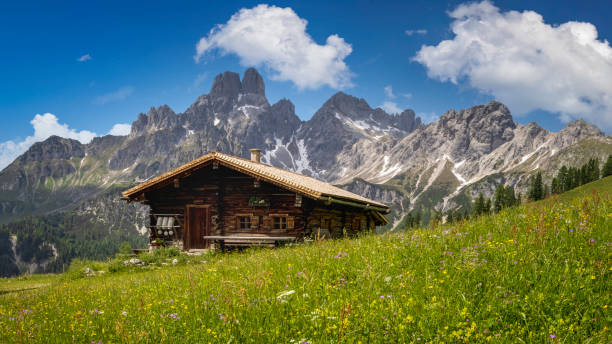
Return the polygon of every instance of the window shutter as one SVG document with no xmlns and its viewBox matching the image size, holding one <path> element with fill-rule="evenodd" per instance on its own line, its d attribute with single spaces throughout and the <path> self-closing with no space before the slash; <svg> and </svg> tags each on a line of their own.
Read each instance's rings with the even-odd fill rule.
<svg viewBox="0 0 612 344">
<path fill-rule="evenodd" d="M 294 217 L 292 216 L 288 216 L 287 219 L 287 229 L 294 229 Z"/>
<path fill-rule="evenodd" d="M 271 229 L 271 220 L 272 220 L 270 216 L 263 216 L 262 227 L 262 228 L 267 230 Z"/>
<path fill-rule="evenodd" d="M 229 230 L 233 230 L 239 228 L 237 224 L 238 218 L 234 216 L 231 216 L 227 224 L 228 225 L 223 227 L 225 227 Z"/>
<path fill-rule="evenodd" d="M 257 230 L 259 226 L 259 216 L 251 216 L 251 228 Z"/>
</svg>

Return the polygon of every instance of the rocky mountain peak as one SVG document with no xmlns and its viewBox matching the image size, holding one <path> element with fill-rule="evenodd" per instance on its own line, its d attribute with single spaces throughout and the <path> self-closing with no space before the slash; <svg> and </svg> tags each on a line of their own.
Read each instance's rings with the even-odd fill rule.
<svg viewBox="0 0 612 344">
<path fill-rule="evenodd" d="M 178 124 L 178 116 L 169 106 L 164 104 L 164 105 L 157 107 L 151 107 L 147 114 L 140 113 L 137 119 L 132 124 L 130 135 L 132 137 L 139 135 L 146 132 L 170 128 Z"/>
<path fill-rule="evenodd" d="M 453 140 L 453 147 L 452 151 L 454 155 L 461 155 L 474 150 L 478 155 L 487 154 L 506 142 L 511 141 L 514 137 L 514 130 L 517 126 L 513 120 L 509 110 L 506 106 L 496 101 L 493 101 L 485 105 L 479 105 L 459 111 L 449 110 L 444 114 L 440 118 L 437 122 L 431 124 L 429 131 L 433 130 L 437 136 Z"/>
<path fill-rule="evenodd" d="M 528 124 L 524 125 L 521 131 L 524 132 L 527 137 L 532 138 L 542 134 L 546 134 L 549 133 L 535 122 L 529 122 Z"/>
<path fill-rule="evenodd" d="M 408 109 L 403 111 L 403 112 L 396 116 L 396 125 L 398 128 L 407 132 L 411 132 L 418 128 L 418 127 L 422 126 L 422 122 L 420 117 L 416 117 L 415 111 Z"/>
<path fill-rule="evenodd" d="M 582 119 L 578 119 L 570 122 L 560 131 L 560 134 L 563 134 L 577 137 L 596 136 L 604 136 L 604 133 L 596 126 L 592 124 L 588 123 Z"/>
<path fill-rule="evenodd" d="M 295 112 L 295 107 L 293 103 L 289 100 L 285 98 L 283 98 L 276 103 L 272 105 L 272 107 L 273 111 L 277 112 L 290 113 L 294 114 Z"/>
<path fill-rule="evenodd" d="M 83 157 L 85 154 L 84 145 L 78 141 L 72 139 L 59 137 L 54 135 L 43 141 L 35 143 L 22 155 L 17 159 L 22 165 L 31 162 L 37 162 L 61 159 L 69 159 L 73 157 Z"/>
<path fill-rule="evenodd" d="M 241 92 L 242 86 L 240 79 L 239 74 L 233 72 L 227 71 L 217 75 L 214 79 L 209 95 L 214 98 L 224 97 L 228 97 L 228 98 L 237 96 Z"/>
<path fill-rule="evenodd" d="M 481 129 L 486 130 L 490 129 L 494 127 L 503 131 L 507 128 L 512 129 L 516 129 L 516 124 L 513 119 L 509 109 L 503 104 L 496 101 L 493 101 L 485 105 L 479 105 L 464 109 L 458 112 L 451 110 L 447 111 L 441 118 L 441 123 L 443 124 L 456 122 L 457 123 L 464 123 L 469 126 L 472 130 L 477 130 Z"/>
<path fill-rule="evenodd" d="M 325 102 L 319 111 L 323 110 L 327 110 L 329 112 L 340 112 L 345 114 L 352 118 L 360 118 L 366 116 L 373 111 L 373 110 L 366 101 L 362 98 L 358 98 L 344 93 L 340 91 L 336 93 L 329 99 Z"/>
<path fill-rule="evenodd" d="M 242 81 L 242 93 L 251 93 L 260 95 L 265 97 L 265 85 L 262 77 L 255 68 L 248 68 L 245 72 Z"/>
</svg>

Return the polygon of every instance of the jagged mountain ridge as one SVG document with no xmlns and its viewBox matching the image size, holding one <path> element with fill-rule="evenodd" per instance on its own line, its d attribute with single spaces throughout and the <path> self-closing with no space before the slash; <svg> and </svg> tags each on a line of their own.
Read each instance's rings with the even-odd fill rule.
<svg viewBox="0 0 612 344">
<path fill-rule="evenodd" d="M 522 187 L 534 167 L 549 171 L 560 151 L 576 144 L 586 138 L 596 138 L 606 153 L 612 145 L 599 129 L 582 121 L 573 122 L 558 133 L 551 133 L 532 123 L 523 126 L 514 122 L 508 108 L 497 101 L 459 111 L 449 110 L 437 121 L 424 126 L 412 110 L 407 110 L 398 115 L 391 115 L 378 108 L 373 110 L 365 100 L 339 92 L 334 95 L 306 122 L 297 117 L 293 104 L 285 98 L 270 106 L 266 97 L 263 79 L 254 68 L 246 69 L 242 81 L 237 73 L 226 72 L 216 76 L 209 93 L 201 96 L 183 113 L 176 113 L 167 105 L 149 109 L 147 114 L 140 113 L 133 123 L 130 134 L 124 137 L 104 136 L 84 145 L 77 141 L 53 137 L 35 145 L 0 173 L 0 219 L 7 221 L 28 214 L 40 214 L 72 206 L 118 183 L 133 184 L 169 170 L 213 150 L 246 157 L 250 148 L 257 147 L 263 150 L 262 160 L 268 163 L 341 185 L 355 192 L 393 205 L 395 223 L 417 204 L 447 208 L 461 205 L 457 199 L 491 187 L 480 184 L 490 176 L 497 176 L 496 181 Z"/>
</svg>

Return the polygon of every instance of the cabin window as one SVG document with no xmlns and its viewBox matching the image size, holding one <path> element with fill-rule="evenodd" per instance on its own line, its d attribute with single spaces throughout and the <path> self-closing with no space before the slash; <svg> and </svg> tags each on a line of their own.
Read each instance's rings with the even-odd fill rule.
<svg viewBox="0 0 612 344">
<path fill-rule="evenodd" d="M 251 216 L 239 216 L 239 229 L 243 230 L 247 230 L 251 229 Z"/>
<path fill-rule="evenodd" d="M 353 225 L 353 229 L 356 230 L 360 230 L 361 228 L 361 219 L 357 218 L 355 220 L 354 218 Z"/>
<path fill-rule="evenodd" d="M 277 216 L 273 217 L 273 228 L 276 229 L 282 230 L 287 229 L 287 217 L 283 216 Z"/>
</svg>

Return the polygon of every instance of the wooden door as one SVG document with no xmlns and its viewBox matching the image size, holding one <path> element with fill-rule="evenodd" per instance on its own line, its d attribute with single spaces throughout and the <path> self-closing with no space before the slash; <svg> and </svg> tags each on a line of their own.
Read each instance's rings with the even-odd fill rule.
<svg viewBox="0 0 612 344">
<path fill-rule="evenodd" d="M 207 241 L 203 239 L 203 236 L 209 235 L 209 206 L 193 205 L 188 205 L 186 211 L 187 218 L 186 225 L 187 223 L 184 241 L 184 245 L 185 249 L 202 249 L 207 247 Z"/>
</svg>

